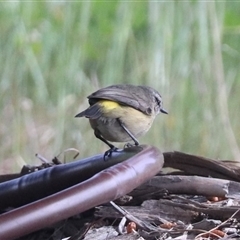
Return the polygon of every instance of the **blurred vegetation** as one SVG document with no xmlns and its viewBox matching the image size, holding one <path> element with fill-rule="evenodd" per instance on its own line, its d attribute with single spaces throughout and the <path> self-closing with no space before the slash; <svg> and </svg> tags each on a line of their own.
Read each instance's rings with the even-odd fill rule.
<svg viewBox="0 0 240 240">
<path fill-rule="evenodd" d="M 240 86 L 240 2 L 228 1 L 214 2 L 197 0 L 181 2 L 176 0 L 167 2 L 145 1 L 118 1 L 38 2 L 0 2 L 0 109 L 1 113 L 0 134 L 1 172 L 17 171 L 23 163 L 38 163 L 34 156 L 37 152 L 50 159 L 66 148 L 73 147 L 79 149 L 81 157 L 91 156 L 107 149 L 103 143 L 93 137 L 93 133 L 86 119 L 75 119 L 74 116 L 88 105 L 86 98 L 90 93 L 101 87 L 118 83 L 144 84 L 157 88 L 163 97 L 165 107 L 170 115 L 160 115 L 147 135 L 140 139 L 141 143 L 156 145 L 163 151 L 176 150 L 215 158 L 239 160 L 240 132 L 239 90 Z"/>
</svg>

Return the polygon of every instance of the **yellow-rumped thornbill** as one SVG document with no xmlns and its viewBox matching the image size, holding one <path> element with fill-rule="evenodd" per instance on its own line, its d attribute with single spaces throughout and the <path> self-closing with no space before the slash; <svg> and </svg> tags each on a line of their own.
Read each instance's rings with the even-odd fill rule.
<svg viewBox="0 0 240 240">
<path fill-rule="evenodd" d="M 106 144 L 111 148 L 104 155 L 110 156 L 112 152 L 117 149 L 114 145 L 108 142 L 127 142 L 132 140 L 135 145 L 139 145 L 137 138 L 145 134 L 151 126 L 155 118 L 160 112 L 167 114 L 162 105 L 162 96 L 154 89 L 147 86 L 138 86 L 127 84 L 119 84 L 110 86 L 100 89 L 88 96 L 90 106 L 85 110 L 76 115 L 75 117 L 85 117 L 89 119 L 91 127 L 93 128 L 95 136 Z"/>
</svg>

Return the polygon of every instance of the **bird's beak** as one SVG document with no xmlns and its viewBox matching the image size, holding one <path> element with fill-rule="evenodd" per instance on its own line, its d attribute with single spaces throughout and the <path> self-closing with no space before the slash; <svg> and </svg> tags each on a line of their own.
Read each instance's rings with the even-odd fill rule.
<svg viewBox="0 0 240 240">
<path fill-rule="evenodd" d="M 160 111 L 161 113 L 168 114 L 168 113 L 165 109 L 161 108 Z"/>
</svg>

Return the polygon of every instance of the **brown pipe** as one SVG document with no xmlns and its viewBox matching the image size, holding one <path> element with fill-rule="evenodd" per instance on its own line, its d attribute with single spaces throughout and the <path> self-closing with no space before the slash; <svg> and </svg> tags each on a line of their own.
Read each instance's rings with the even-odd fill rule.
<svg viewBox="0 0 240 240">
<path fill-rule="evenodd" d="M 8 212 L 0 216 L 0 239 L 14 239 L 43 228 L 96 206 L 118 198 L 128 193 L 157 174 L 162 168 L 164 161 L 162 153 L 155 147 L 143 146 L 143 150 L 124 162 L 111 167 L 95 175 L 86 181 L 40 200 Z"/>
</svg>

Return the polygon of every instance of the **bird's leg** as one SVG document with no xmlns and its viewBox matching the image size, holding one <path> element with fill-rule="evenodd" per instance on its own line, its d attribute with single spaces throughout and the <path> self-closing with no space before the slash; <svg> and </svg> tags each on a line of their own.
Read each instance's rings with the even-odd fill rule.
<svg viewBox="0 0 240 240">
<path fill-rule="evenodd" d="M 112 149 L 113 148 L 115 148 L 115 146 L 111 144 L 105 139 L 103 138 L 98 130 L 95 130 L 94 133 L 96 138 L 100 139 L 102 141 L 106 144 Z"/>
<path fill-rule="evenodd" d="M 111 144 L 105 139 L 102 137 L 99 131 L 95 129 L 94 133 L 96 137 L 97 138 L 104 142 L 106 144 L 111 148 L 105 152 L 104 155 L 104 160 L 106 160 L 106 157 L 111 157 L 112 152 L 117 151 L 118 149 L 118 148 Z"/>
<path fill-rule="evenodd" d="M 119 124 L 125 131 L 130 137 L 134 142 L 136 147 L 137 145 L 138 147 L 139 143 L 138 141 L 133 135 L 121 121 L 118 117 L 117 120 L 117 121 Z M 127 145 L 129 148 L 129 143 Z"/>
</svg>

